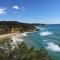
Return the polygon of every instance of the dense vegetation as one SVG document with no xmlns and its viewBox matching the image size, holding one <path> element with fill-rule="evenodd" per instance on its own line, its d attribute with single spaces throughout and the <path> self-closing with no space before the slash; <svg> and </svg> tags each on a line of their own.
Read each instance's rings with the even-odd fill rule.
<svg viewBox="0 0 60 60">
<path fill-rule="evenodd" d="M 35 24 L 23 23 L 15 21 L 0 21 L 0 34 L 5 34 L 18 31 L 20 32 L 31 31 L 36 31 L 37 30 L 35 26 L 44 26 L 44 24 L 39 24 L 33 23 Z"/>
<path fill-rule="evenodd" d="M 50 56 L 49 58 L 47 51 L 46 53 L 46 50 L 42 49 L 35 49 L 34 47 L 28 48 L 26 44 L 24 42 L 20 43 L 18 42 L 16 46 L 14 47 L 16 48 L 12 48 L 11 44 L 9 42 L 11 41 L 7 41 L 7 43 L 5 39 L 5 42 L 1 43 L 0 41 L 0 60 L 51 60 Z M 2 46 L 2 47 L 1 48 L 1 46 Z"/>
<path fill-rule="evenodd" d="M 15 21 L 0 21 L 0 34 L 4 34 L 14 32 L 19 31 L 20 32 L 31 31 L 35 31 L 36 29 L 35 25 L 40 25 L 38 24 L 33 24 L 23 23 Z"/>
</svg>

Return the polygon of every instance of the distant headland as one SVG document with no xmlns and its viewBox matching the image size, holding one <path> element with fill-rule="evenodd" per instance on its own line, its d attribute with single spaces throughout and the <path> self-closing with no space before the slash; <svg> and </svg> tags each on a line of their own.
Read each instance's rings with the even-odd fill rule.
<svg viewBox="0 0 60 60">
<path fill-rule="evenodd" d="M 13 33 L 18 32 L 25 32 L 29 31 L 27 32 L 36 31 L 37 30 L 35 26 L 44 26 L 45 24 L 32 23 L 31 24 L 29 23 L 23 23 L 15 21 L 0 21 L 0 35 L 3 34 Z"/>
</svg>

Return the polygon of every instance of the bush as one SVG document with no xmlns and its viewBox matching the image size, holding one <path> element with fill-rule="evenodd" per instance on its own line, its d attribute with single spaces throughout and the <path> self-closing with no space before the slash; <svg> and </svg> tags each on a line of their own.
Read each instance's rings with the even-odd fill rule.
<svg viewBox="0 0 60 60">
<path fill-rule="evenodd" d="M 11 44 L 9 44 L 7 43 L 5 47 L 1 48 L 0 49 L 0 60 L 51 60 L 46 51 L 47 50 L 41 49 L 35 49 L 34 47 L 28 48 L 26 44 L 22 42 L 20 45 L 18 42 L 17 47 L 16 45 L 14 49 L 12 49 Z"/>
</svg>

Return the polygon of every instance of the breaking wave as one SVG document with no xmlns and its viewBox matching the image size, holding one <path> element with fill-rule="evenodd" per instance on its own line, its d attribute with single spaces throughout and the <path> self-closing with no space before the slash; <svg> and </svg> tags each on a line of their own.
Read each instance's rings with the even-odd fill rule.
<svg viewBox="0 0 60 60">
<path fill-rule="evenodd" d="M 47 49 L 55 52 L 60 52 L 60 48 L 57 44 L 50 42 L 46 44 L 49 45 L 45 48 Z"/>
<path fill-rule="evenodd" d="M 48 31 L 45 32 L 41 32 L 40 35 L 42 36 L 46 36 L 47 35 L 54 34 Z"/>
</svg>

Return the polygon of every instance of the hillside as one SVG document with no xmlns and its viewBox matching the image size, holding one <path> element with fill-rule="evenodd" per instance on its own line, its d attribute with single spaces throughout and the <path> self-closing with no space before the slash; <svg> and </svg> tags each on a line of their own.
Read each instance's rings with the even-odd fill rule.
<svg viewBox="0 0 60 60">
<path fill-rule="evenodd" d="M 35 26 L 38 26 L 42 24 L 29 24 L 29 23 L 21 23 L 21 22 L 17 22 L 17 21 L 0 21 L 0 34 L 14 33 L 14 32 L 36 31 L 36 27 Z M 42 25 L 43 25 L 43 24 Z"/>
</svg>

